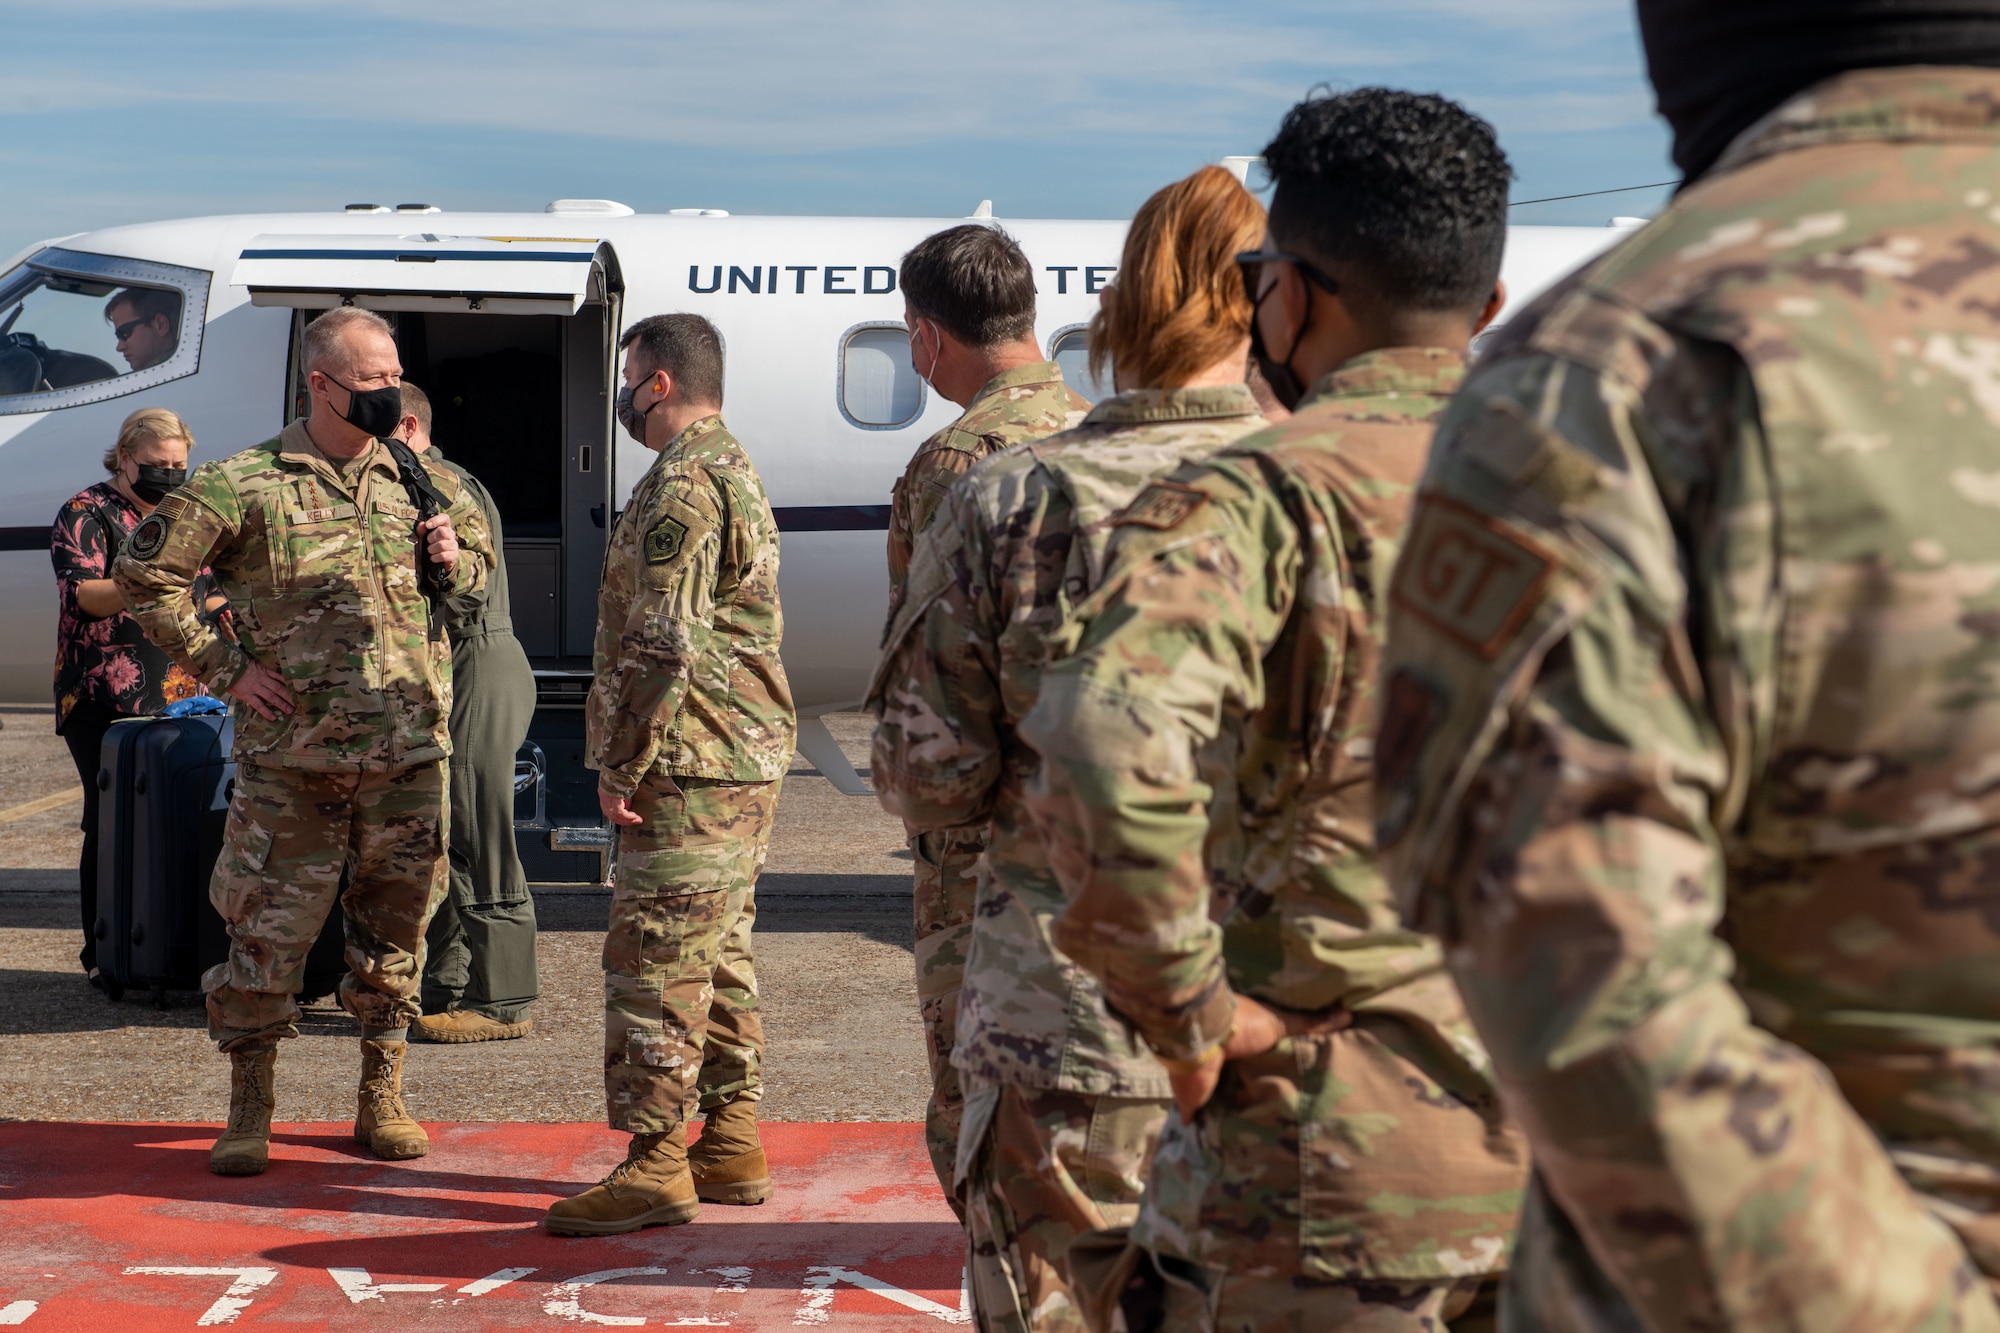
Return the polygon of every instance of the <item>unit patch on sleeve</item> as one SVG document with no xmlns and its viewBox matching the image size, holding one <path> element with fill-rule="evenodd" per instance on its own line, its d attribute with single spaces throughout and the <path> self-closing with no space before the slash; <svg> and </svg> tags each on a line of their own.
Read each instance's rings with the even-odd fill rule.
<svg viewBox="0 0 2000 1333">
<path fill-rule="evenodd" d="M 1116 525 L 1136 525 L 1166 531 L 1178 526 L 1206 502 L 1207 495 L 1198 489 L 1170 482 L 1153 482 L 1146 487 L 1114 521 Z"/>
<path fill-rule="evenodd" d="M 669 564 L 679 556 L 685 545 L 689 530 L 686 524 L 672 517 L 662 517 L 646 535 L 644 547 L 646 560 L 649 565 Z"/>
<path fill-rule="evenodd" d="M 1419 499 L 1417 518 L 1397 567 L 1391 595 L 1394 603 L 1489 661 L 1497 657 L 1524 620 L 1533 612 L 1543 588 L 1558 563 L 1556 557 L 1515 529 L 1455 501 L 1434 495 Z"/>
<path fill-rule="evenodd" d="M 133 532 L 124 549 L 136 559 L 149 560 L 158 555 L 163 548 L 169 531 L 168 517 L 157 511 L 141 522 Z"/>
</svg>

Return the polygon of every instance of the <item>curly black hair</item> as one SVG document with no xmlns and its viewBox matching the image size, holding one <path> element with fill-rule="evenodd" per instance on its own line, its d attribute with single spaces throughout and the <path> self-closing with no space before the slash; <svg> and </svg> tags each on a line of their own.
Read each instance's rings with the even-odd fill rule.
<svg viewBox="0 0 2000 1333">
<path fill-rule="evenodd" d="M 1264 167 L 1276 185 L 1269 225 L 1279 247 L 1302 252 L 1331 270 L 1349 294 L 1387 307 L 1433 311 L 1477 310 L 1497 283 L 1505 240 L 1510 167 L 1490 124 L 1444 97 L 1383 88 L 1311 96 L 1291 109 L 1264 154 Z"/>
</svg>

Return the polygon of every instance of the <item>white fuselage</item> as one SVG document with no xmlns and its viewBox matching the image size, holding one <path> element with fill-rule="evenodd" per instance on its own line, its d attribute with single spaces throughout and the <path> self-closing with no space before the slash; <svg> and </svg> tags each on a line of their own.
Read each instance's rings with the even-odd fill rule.
<svg viewBox="0 0 2000 1333">
<path fill-rule="evenodd" d="M 756 461 L 783 531 L 781 588 L 786 621 L 784 658 L 801 710 L 815 713 L 859 701 L 876 651 L 886 599 L 883 522 L 892 484 L 918 443 L 961 410 L 927 389 L 913 401 L 905 365 L 901 392 L 916 414 L 904 423 L 870 428 L 842 408 L 844 345 L 859 325 L 900 325 L 904 305 L 892 282 L 902 253 L 954 219 L 432 213 L 427 215 L 335 214 L 213 217 L 106 229 L 48 243 L 64 254 L 109 257 L 207 274 L 206 307 L 184 341 L 191 356 L 174 379 L 133 375 L 129 391 L 111 379 L 92 401 L 43 406 L 34 393 L 0 398 L 0 532 L 14 533 L 16 549 L 0 552 L 0 700 L 46 701 L 55 649 L 55 589 L 46 550 L 31 543 L 69 496 L 105 475 L 99 460 L 127 414 L 141 406 L 167 406 L 187 420 L 195 437 L 194 463 L 225 456 L 278 433 L 292 400 L 294 305 L 315 303 L 274 290 L 321 279 L 268 275 L 261 305 L 251 299 L 258 271 L 244 252 L 307 255 L 287 239 L 329 246 L 451 245 L 454 238 L 532 249 L 540 237 L 599 243 L 597 263 L 621 289 L 595 306 L 599 323 L 693 310 L 713 320 L 726 344 L 725 419 Z M 653 456 L 609 425 L 609 393 L 618 383 L 603 336 L 564 337 L 565 424 L 545 445 L 621 505 Z M 1037 269 L 1041 345 L 1087 324 L 1119 260 L 1124 222 L 1005 220 Z M 469 318 L 507 319 L 535 307 L 439 293 L 435 266 L 375 264 L 354 303 L 390 310 L 448 310 L 463 347 Z M 1615 228 L 1517 228 L 1511 235 L 1506 277 L 1514 306 L 1619 237 Z M 550 587 L 567 599 L 542 658 L 588 667 L 588 599 L 603 535 L 598 531 Z M 551 547 L 575 546 L 590 507 L 573 498 Z M 892 328 L 870 335 L 875 367 L 901 343 Z M 542 585 L 525 565 L 512 581 L 519 619 L 525 585 L 535 597 Z M 392 291 L 399 272 L 432 294 L 399 301 Z"/>
</svg>

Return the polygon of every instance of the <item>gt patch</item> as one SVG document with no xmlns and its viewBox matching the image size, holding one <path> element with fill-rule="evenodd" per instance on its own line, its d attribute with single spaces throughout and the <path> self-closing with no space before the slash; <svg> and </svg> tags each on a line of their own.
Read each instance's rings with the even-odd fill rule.
<svg viewBox="0 0 2000 1333">
<path fill-rule="evenodd" d="M 1558 562 L 1555 556 L 1515 529 L 1454 500 L 1429 495 L 1420 500 L 1416 521 L 1396 570 L 1391 596 L 1396 604 L 1488 661 L 1496 658 L 1537 604 L 1543 589 Z"/>
<path fill-rule="evenodd" d="M 163 548 L 169 532 L 169 519 L 157 511 L 142 521 L 132 533 L 126 544 L 125 551 L 137 559 L 148 560 L 158 555 Z"/>
<path fill-rule="evenodd" d="M 690 530 L 685 523 L 670 517 L 661 519 L 646 535 L 644 543 L 645 560 L 650 565 L 666 564 L 674 560 L 682 553 Z"/>
<path fill-rule="evenodd" d="M 1169 482 L 1155 482 L 1148 485 L 1114 521 L 1115 525 L 1137 525 L 1164 531 L 1178 526 L 1203 505 L 1208 498 L 1206 493 L 1192 487 Z"/>
</svg>

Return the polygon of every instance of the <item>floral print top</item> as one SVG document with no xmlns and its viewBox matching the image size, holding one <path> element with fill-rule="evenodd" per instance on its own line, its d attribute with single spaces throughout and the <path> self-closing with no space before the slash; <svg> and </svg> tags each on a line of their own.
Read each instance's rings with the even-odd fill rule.
<svg viewBox="0 0 2000 1333">
<path fill-rule="evenodd" d="M 148 640 L 137 621 L 123 609 L 108 617 L 92 617 L 77 604 L 77 586 L 84 581 L 107 578 L 113 552 L 107 549 L 106 526 L 115 527 L 120 548 L 142 519 L 136 507 L 108 481 L 89 487 L 62 505 L 51 531 L 51 557 L 59 590 L 58 652 L 54 680 L 58 733 L 79 701 L 88 699 L 124 716 L 155 714 L 168 704 L 204 692 L 200 683 Z"/>
</svg>

